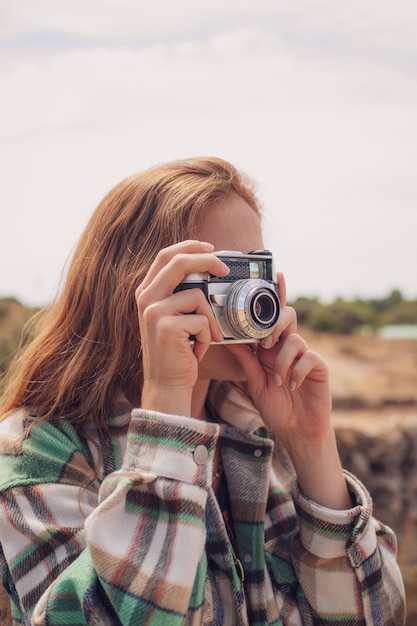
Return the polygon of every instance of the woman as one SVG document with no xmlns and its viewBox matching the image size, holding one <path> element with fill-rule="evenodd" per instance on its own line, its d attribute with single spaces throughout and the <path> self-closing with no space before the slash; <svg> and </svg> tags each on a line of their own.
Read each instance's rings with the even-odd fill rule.
<svg viewBox="0 0 417 626">
<path fill-rule="evenodd" d="M 0 456 L 0 532 L 3 584 L 11 599 L 14 624 L 247 624 L 254 625 L 346 624 L 400 625 L 404 623 L 404 590 L 395 558 L 396 543 L 392 531 L 373 519 L 370 495 L 354 477 L 342 471 L 330 418 L 331 404 L 327 366 L 297 333 L 295 311 L 285 305 L 285 284 L 282 275 L 277 276 L 282 311 L 273 332 L 256 344 L 225 343 L 214 312 L 201 289 L 175 289 L 192 272 L 227 278 L 229 269 L 213 251 L 230 250 L 246 253 L 263 248 L 259 207 L 250 182 L 225 161 L 203 157 L 159 166 L 123 181 L 109 193 L 96 210 L 77 247 L 61 295 L 38 319 L 32 339 L 13 365 L 4 398 Z"/>
</svg>

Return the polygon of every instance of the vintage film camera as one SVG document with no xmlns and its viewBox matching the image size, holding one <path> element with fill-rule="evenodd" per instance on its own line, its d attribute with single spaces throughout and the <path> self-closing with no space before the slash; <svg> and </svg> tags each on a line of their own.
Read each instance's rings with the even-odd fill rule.
<svg viewBox="0 0 417 626">
<path fill-rule="evenodd" d="M 198 288 L 203 291 L 212 308 L 224 336 L 223 343 L 252 343 L 257 342 L 272 332 L 278 321 L 280 310 L 280 304 L 278 296 L 278 287 L 272 254 L 267 250 L 260 250 L 246 254 L 236 251 L 223 251 L 214 253 L 230 268 L 230 273 L 225 277 L 218 277 L 208 273 L 194 273 L 187 275 L 183 282 L 177 287 L 176 291 Z"/>
</svg>

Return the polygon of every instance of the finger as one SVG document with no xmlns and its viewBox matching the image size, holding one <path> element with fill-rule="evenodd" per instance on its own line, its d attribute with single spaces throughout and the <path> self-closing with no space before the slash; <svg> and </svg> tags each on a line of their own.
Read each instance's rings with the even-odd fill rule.
<svg viewBox="0 0 417 626">
<path fill-rule="evenodd" d="M 173 336 L 177 335 L 184 339 L 190 340 L 190 336 L 195 337 L 195 342 L 209 346 L 211 342 L 211 334 L 207 318 L 206 316 L 194 314 L 192 315 L 185 315 L 175 318 L 173 322 L 171 331 Z"/>
<path fill-rule="evenodd" d="M 162 299 L 172 294 L 175 289 L 185 278 L 188 274 L 195 273 L 199 274 L 210 273 L 219 276 L 225 276 L 229 273 L 229 269 L 216 255 L 205 253 L 178 253 L 173 257 L 167 257 L 163 255 L 150 270 L 142 283 L 136 291 L 136 297 L 138 301 L 146 292 L 150 292 L 144 298 L 146 302 L 150 297 L 153 301 Z M 163 258 L 168 260 L 163 266 Z M 155 271 L 155 267 L 160 267 L 159 271 Z"/>
<path fill-rule="evenodd" d="M 285 307 L 286 305 L 286 282 L 284 276 L 282 272 L 277 272 L 278 293 L 281 305 L 281 307 Z"/>
<path fill-rule="evenodd" d="M 297 331 L 297 318 L 295 310 L 291 307 L 286 306 L 281 309 L 277 324 L 272 333 L 263 339 L 261 344 L 264 349 L 272 349 L 278 341 L 282 341 L 287 336 Z"/>
<path fill-rule="evenodd" d="M 311 377 L 313 373 L 315 380 L 327 380 L 328 376 L 328 368 L 321 356 L 314 351 L 307 349 L 300 357 L 293 367 L 291 375 L 291 379 L 289 383 L 289 387 L 291 391 L 298 389 L 308 377 Z"/>
<path fill-rule="evenodd" d="M 289 334 L 297 331 L 297 319 L 295 309 L 286 306 L 286 284 L 284 276 L 282 272 L 277 272 L 276 277 L 278 288 L 278 293 L 280 304 L 280 313 L 277 324 L 271 334 L 266 336 L 262 341 L 262 348 L 269 349 L 274 347 L 278 340 L 282 339 Z"/>
<path fill-rule="evenodd" d="M 178 292 L 166 298 L 152 304 L 145 308 L 141 316 L 144 324 L 150 328 L 157 325 L 161 319 L 179 317 L 188 318 L 182 320 L 182 328 L 186 329 L 191 327 L 195 329 L 195 318 L 203 316 L 206 320 L 210 335 L 210 340 L 217 342 L 222 340 L 223 336 L 216 318 L 210 305 L 202 291 L 198 289 L 191 289 L 182 292 Z M 189 330 L 187 334 L 191 335 L 197 334 L 193 331 Z"/>
<path fill-rule="evenodd" d="M 209 344 L 211 341 L 220 342 L 224 338 L 216 317 L 210 304 L 201 290 L 197 289 L 193 289 L 180 292 L 178 292 L 172 296 L 172 302 L 175 306 L 176 314 L 184 314 L 188 317 L 197 318 L 204 317 L 208 325 L 209 333 Z M 196 336 L 196 341 L 201 341 L 196 332 L 191 332 L 189 333 Z M 192 323 L 190 320 L 187 320 L 188 325 Z"/>
<path fill-rule="evenodd" d="M 192 349 L 197 360 L 201 361 L 211 344 L 212 334 L 206 316 L 194 314 L 192 315 L 185 315 L 174 318 L 172 322 L 165 327 L 165 336 L 168 341 L 172 341 L 172 337 L 177 337 L 181 340 L 188 343 L 191 349 L 190 337 L 194 336 L 194 341 Z M 161 341 L 165 338 L 160 337 Z"/>
<path fill-rule="evenodd" d="M 213 252 L 214 246 L 207 242 L 201 242 L 197 240 L 186 240 L 161 249 L 158 253 L 151 265 L 142 284 L 143 288 L 147 287 L 157 275 L 170 261 L 174 257 L 178 254 L 185 253 L 192 254 L 196 253 Z"/>
<path fill-rule="evenodd" d="M 275 384 L 280 385 L 287 380 L 288 384 L 292 378 L 292 372 L 295 365 L 303 353 L 304 353 L 308 350 L 308 346 L 302 337 L 296 333 L 292 333 L 285 338 L 283 342 L 279 344 L 279 348 L 273 367 L 273 379 Z"/>
<path fill-rule="evenodd" d="M 206 316 L 192 315 L 182 315 L 184 316 L 168 317 L 162 318 L 155 329 L 150 343 L 154 349 L 145 351 L 148 355 L 148 363 L 152 362 L 152 353 L 155 352 L 155 346 L 163 346 L 167 355 L 171 349 L 175 349 L 178 355 L 193 352 L 198 361 L 202 359 L 209 347 L 211 342 L 211 335 Z M 165 364 L 165 359 L 158 359 L 159 366 L 156 367 L 158 371 L 163 370 Z M 192 334 L 195 338 L 195 342 L 192 344 L 189 339 Z"/>
</svg>

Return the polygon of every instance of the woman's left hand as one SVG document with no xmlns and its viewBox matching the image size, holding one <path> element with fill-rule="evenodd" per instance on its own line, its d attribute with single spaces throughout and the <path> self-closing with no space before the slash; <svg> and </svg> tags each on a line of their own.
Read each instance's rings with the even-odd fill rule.
<svg viewBox="0 0 417 626">
<path fill-rule="evenodd" d="M 319 354 L 310 350 L 306 342 L 297 332 L 296 314 L 293 308 L 286 306 L 285 282 L 282 274 L 278 274 L 279 292 L 281 304 L 281 312 L 277 327 L 263 344 L 229 344 L 228 348 L 239 362 L 246 375 L 249 392 L 267 427 L 279 438 L 285 441 L 296 436 L 307 439 L 321 439 L 330 431 L 331 398 L 328 367 Z"/>
<path fill-rule="evenodd" d="M 341 467 L 334 430 L 331 423 L 331 398 L 328 367 L 320 356 L 309 349 L 305 341 L 297 332 L 296 315 L 294 309 L 286 306 L 284 277 L 279 273 L 278 278 L 280 299 L 282 308 L 278 324 L 269 338 L 270 346 L 259 344 L 252 345 L 238 344 L 228 346 L 239 362 L 246 375 L 249 393 L 264 422 L 275 438 L 281 440 L 288 452 L 294 467 L 301 490 L 314 501 L 324 506 L 339 510 L 351 508 L 352 502 Z"/>
</svg>

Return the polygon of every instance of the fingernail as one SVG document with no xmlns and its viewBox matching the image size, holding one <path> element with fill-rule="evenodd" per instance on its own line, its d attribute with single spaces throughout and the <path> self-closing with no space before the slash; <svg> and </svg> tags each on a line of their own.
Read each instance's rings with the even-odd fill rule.
<svg viewBox="0 0 417 626">
<path fill-rule="evenodd" d="M 209 251 L 213 251 L 214 249 L 214 245 L 208 242 L 201 242 L 202 246 L 207 250 Z"/>
<path fill-rule="evenodd" d="M 228 274 L 230 271 L 229 265 L 228 267 L 225 263 L 222 262 L 222 267 L 225 272 L 226 270 Z"/>
<path fill-rule="evenodd" d="M 262 339 L 262 346 L 266 349 L 268 349 L 272 347 L 273 345 L 273 339 L 272 335 L 269 335 Z"/>
<path fill-rule="evenodd" d="M 297 385 L 295 381 L 293 380 L 291 380 L 289 386 L 290 391 L 294 391 L 295 390 Z"/>
<path fill-rule="evenodd" d="M 273 381 L 274 385 L 279 386 L 283 385 L 282 384 L 282 378 L 279 374 L 275 372 L 273 375 Z"/>
<path fill-rule="evenodd" d="M 223 334 L 220 330 L 212 340 L 216 342 L 217 343 L 223 342 L 224 338 Z"/>
</svg>

